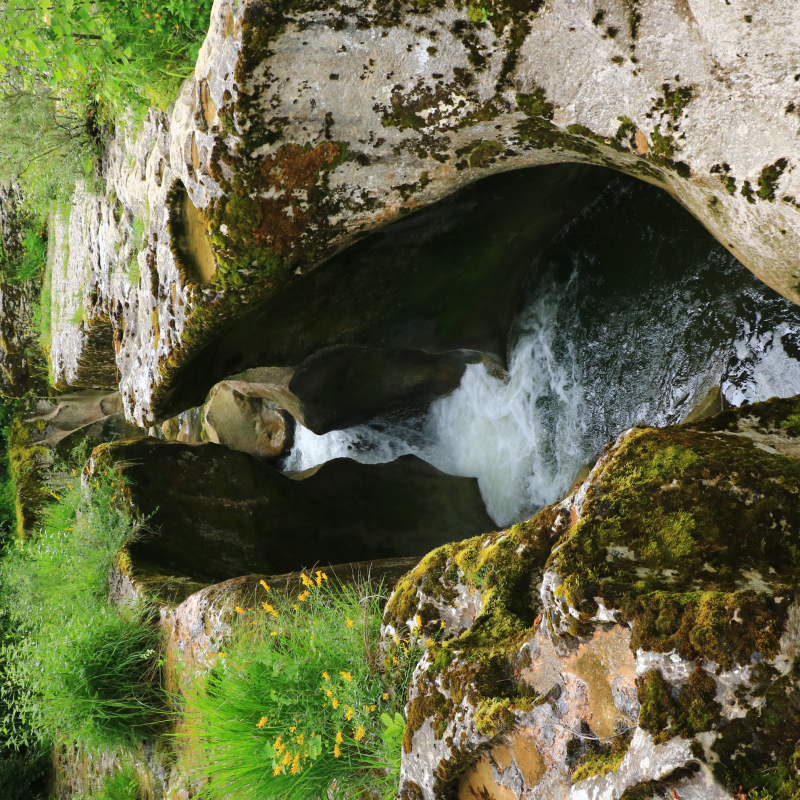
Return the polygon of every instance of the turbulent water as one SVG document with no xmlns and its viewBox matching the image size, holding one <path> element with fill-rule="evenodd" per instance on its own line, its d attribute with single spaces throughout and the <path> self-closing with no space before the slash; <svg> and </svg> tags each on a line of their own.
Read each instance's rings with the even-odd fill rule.
<svg viewBox="0 0 800 800">
<path fill-rule="evenodd" d="M 448 473 L 477 477 L 489 513 L 500 526 L 522 519 L 564 495 L 581 467 L 595 458 L 609 440 L 636 423 L 663 425 L 680 421 L 712 386 L 718 385 L 733 405 L 800 393 L 800 309 L 763 285 L 664 193 L 644 184 L 620 178 L 535 260 L 511 337 L 508 381 L 493 378 L 481 365 L 469 366 L 458 391 L 436 402 L 423 414 L 398 415 L 320 437 L 300 427 L 284 467 L 298 471 L 342 455 L 373 464 L 413 452 Z"/>
</svg>

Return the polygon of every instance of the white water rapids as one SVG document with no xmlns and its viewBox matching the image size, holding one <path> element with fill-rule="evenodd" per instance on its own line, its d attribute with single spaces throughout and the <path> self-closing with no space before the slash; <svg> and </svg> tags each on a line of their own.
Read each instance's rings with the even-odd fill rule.
<svg viewBox="0 0 800 800">
<path fill-rule="evenodd" d="M 481 364 L 468 366 L 459 390 L 433 403 L 425 413 L 398 415 L 319 437 L 298 425 L 294 447 L 284 463 L 284 470 L 302 470 L 343 455 L 365 463 L 385 462 L 412 452 L 449 474 L 476 477 L 489 513 L 501 527 L 525 518 L 566 493 L 580 468 L 597 456 L 607 441 L 636 423 L 663 425 L 680 421 L 712 386 L 719 384 L 732 405 L 800 393 L 800 309 L 768 289 L 710 238 L 687 214 L 650 187 L 630 182 L 615 186 L 562 233 L 534 263 L 523 309 L 517 316 L 511 338 L 508 379 L 504 382 L 490 375 Z"/>
</svg>

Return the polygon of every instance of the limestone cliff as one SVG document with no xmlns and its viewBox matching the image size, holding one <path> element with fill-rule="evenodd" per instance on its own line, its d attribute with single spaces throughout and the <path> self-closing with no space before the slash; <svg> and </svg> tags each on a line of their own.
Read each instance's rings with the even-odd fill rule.
<svg viewBox="0 0 800 800">
<path fill-rule="evenodd" d="M 476 4 L 360 2 L 343 8 L 303 2 L 217 1 L 194 77 L 186 82 L 170 114 L 151 113 L 142 130 L 113 140 L 106 154 L 106 195 L 78 192 L 70 222 L 63 221 L 53 243 L 66 266 L 56 293 L 61 298 L 52 353 L 54 376 L 63 385 L 103 385 L 119 376 L 127 415 L 140 426 L 198 404 L 214 382 L 253 366 L 293 366 L 321 347 L 345 343 L 441 350 L 476 346 L 465 333 L 445 341 L 440 332 L 412 344 L 407 331 L 453 321 L 437 303 L 435 269 L 426 275 L 428 295 L 403 299 L 405 312 L 391 320 L 400 300 L 391 269 L 368 281 L 331 257 L 365 234 L 495 172 L 568 161 L 614 168 L 665 188 L 762 279 L 793 300 L 797 296 L 800 186 L 793 155 L 797 148 L 800 59 L 789 43 L 800 25 L 796 4 L 786 0 L 751 7 L 705 0 L 668 4 L 628 0 Z M 282 349 L 269 325 L 277 319 L 282 330 L 305 309 L 303 351 Z M 534 181 L 527 195 L 543 220 L 565 196 L 543 185 L 544 204 Z M 497 322 L 476 348 L 497 352 L 504 325 Z M 463 310 L 487 294 L 485 278 L 455 304 Z M 355 296 L 369 300 L 333 324 L 347 297 Z M 378 335 L 364 328 L 370 311 L 391 324 Z M 328 330 L 310 336 L 324 298 Z M 514 291 L 493 311 L 499 319 L 514 311 Z M 547 224 L 561 224 L 582 205 L 574 201 Z"/>
</svg>

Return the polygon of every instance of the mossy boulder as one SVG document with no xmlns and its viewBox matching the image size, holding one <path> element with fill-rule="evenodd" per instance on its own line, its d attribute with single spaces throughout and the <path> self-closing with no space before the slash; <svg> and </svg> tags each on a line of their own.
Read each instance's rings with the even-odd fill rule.
<svg viewBox="0 0 800 800">
<path fill-rule="evenodd" d="M 760 788 L 786 799 L 800 790 L 796 742 L 800 734 L 800 605 L 796 597 L 800 566 L 800 397 L 755 404 L 668 428 L 637 427 L 625 432 L 605 451 L 584 483 L 562 502 L 507 530 L 439 548 L 400 582 L 386 609 L 384 635 L 387 670 L 397 639 L 421 637 L 428 645 L 411 687 L 403 762 L 402 796 L 433 798 L 450 791 L 469 797 L 515 790 L 518 797 L 535 788 L 524 777 L 523 756 L 508 756 L 509 742 L 526 736 L 527 748 L 515 744 L 515 752 L 537 752 L 545 767 L 536 774 L 536 796 L 587 800 L 600 797 L 648 798 L 675 790 L 679 797 L 727 798 L 740 789 Z"/>
<path fill-rule="evenodd" d="M 139 515 L 148 519 L 149 534 L 129 546 L 133 567 L 145 572 L 189 578 L 209 583 L 251 573 L 272 574 L 325 564 L 419 555 L 444 542 L 458 540 L 492 528 L 475 479 L 449 476 L 415 457 L 409 455 L 387 464 L 364 465 L 345 458 L 330 461 L 295 481 L 251 455 L 216 444 L 189 445 L 146 438 L 101 446 L 93 453 L 93 463 L 111 463 L 127 481 L 123 492 Z"/>
</svg>

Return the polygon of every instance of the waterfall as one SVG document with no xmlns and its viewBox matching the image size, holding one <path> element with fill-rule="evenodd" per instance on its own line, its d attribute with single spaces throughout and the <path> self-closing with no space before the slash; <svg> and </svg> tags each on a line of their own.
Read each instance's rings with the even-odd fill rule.
<svg viewBox="0 0 800 800">
<path fill-rule="evenodd" d="M 718 385 L 733 405 L 800 393 L 800 309 L 762 284 L 669 199 L 646 185 L 621 181 L 561 233 L 532 266 L 530 280 L 512 332 L 507 380 L 491 376 L 482 365 L 469 365 L 459 388 L 421 413 L 398 414 L 320 437 L 301 427 L 283 468 L 299 471 L 342 455 L 367 463 L 385 462 L 411 452 L 450 474 L 477 477 L 489 513 L 502 527 L 524 518 L 567 493 L 579 469 L 594 458 L 621 431 L 637 423 L 664 425 L 680 421 L 713 385 Z"/>
</svg>

